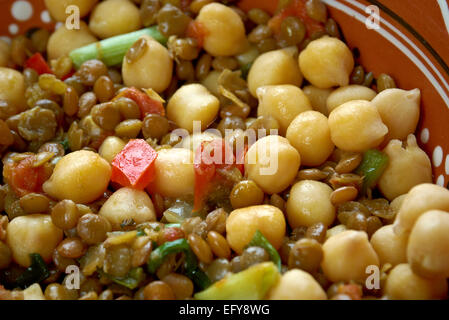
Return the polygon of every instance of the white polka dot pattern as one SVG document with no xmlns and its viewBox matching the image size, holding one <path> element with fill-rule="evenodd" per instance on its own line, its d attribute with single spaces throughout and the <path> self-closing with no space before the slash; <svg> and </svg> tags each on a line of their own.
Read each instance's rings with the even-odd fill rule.
<svg viewBox="0 0 449 320">
<path fill-rule="evenodd" d="M 48 11 L 49 10 L 46 10 L 42 11 L 40 18 L 41 17 L 42 22 L 46 23 L 50 23 L 51 21 L 51 17 Z"/>
<path fill-rule="evenodd" d="M 440 186 L 444 187 L 445 181 L 444 176 L 442 175 L 440 175 L 437 179 L 436 183 Z"/>
<path fill-rule="evenodd" d="M 439 167 L 442 163 L 443 159 L 443 151 L 441 146 L 438 146 L 434 149 L 432 159 L 433 159 L 433 163 L 435 167 Z"/>
<path fill-rule="evenodd" d="M 428 143 L 430 136 L 429 129 L 425 128 L 421 131 L 421 139 L 422 143 L 426 144 L 427 143 Z"/>
<path fill-rule="evenodd" d="M 12 24 L 10 24 L 8 28 L 8 29 L 10 33 L 10 34 L 15 35 L 18 33 L 19 29 L 18 25 L 14 23 Z"/>
<path fill-rule="evenodd" d="M 32 17 L 33 13 L 33 7 L 30 2 L 21 0 L 19 1 L 15 1 L 12 6 L 11 9 L 12 16 L 17 20 L 20 21 L 26 21 L 30 19 Z"/>
</svg>

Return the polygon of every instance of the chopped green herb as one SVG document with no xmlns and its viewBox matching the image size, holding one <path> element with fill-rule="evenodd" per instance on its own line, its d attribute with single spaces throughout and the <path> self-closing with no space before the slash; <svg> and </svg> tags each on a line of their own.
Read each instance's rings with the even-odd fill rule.
<svg viewBox="0 0 449 320">
<path fill-rule="evenodd" d="M 376 149 L 366 151 L 363 155 L 363 158 L 361 163 L 355 172 L 363 177 L 363 184 L 362 191 L 365 195 L 369 189 L 373 189 L 382 175 L 388 165 L 389 160 L 388 156 L 384 153 Z"/>
<path fill-rule="evenodd" d="M 269 254 L 271 259 L 275 264 L 278 268 L 280 272 L 281 268 L 281 260 L 280 256 L 278 252 L 264 236 L 259 230 L 257 230 L 253 237 L 253 238 L 247 247 L 254 246 L 256 246 L 264 248 L 268 253 Z"/>
<path fill-rule="evenodd" d="M 67 139 L 64 140 L 59 143 L 63 146 L 65 153 L 66 153 L 70 151 L 69 140 Z"/>
<path fill-rule="evenodd" d="M 76 68 L 78 68 L 86 61 L 93 59 L 98 59 L 103 61 L 108 66 L 113 66 L 121 64 L 126 53 L 133 44 L 143 35 L 148 35 L 165 46 L 167 39 L 158 31 L 157 26 L 152 26 L 154 27 L 147 28 L 126 34 L 115 36 L 74 50 L 69 54 Z"/>
<path fill-rule="evenodd" d="M 247 64 L 242 66 L 241 69 L 241 73 L 242 71 L 241 77 L 246 80 L 253 63 L 251 62 L 252 63 L 247 63 Z"/>
<path fill-rule="evenodd" d="M 139 283 L 144 280 L 145 276 L 143 268 L 139 267 L 138 268 L 134 268 L 130 270 L 126 277 L 117 277 L 110 275 L 106 273 L 100 269 L 98 271 L 99 274 L 106 277 L 110 279 L 114 282 L 132 290 L 138 287 Z"/>
<path fill-rule="evenodd" d="M 50 276 L 50 273 L 45 263 L 40 254 L 33 253 L 29 255 L 31 260 L 31 265 L 18 277 L 16 282 L 17 286 L 21 288 L 25 288 L 35 283 L 38 283 L 44 280 Z"/>
</svg>

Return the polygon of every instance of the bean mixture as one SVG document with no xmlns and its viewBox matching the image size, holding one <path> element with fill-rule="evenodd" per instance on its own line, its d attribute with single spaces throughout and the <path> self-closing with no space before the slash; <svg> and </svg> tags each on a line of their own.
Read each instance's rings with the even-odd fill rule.
<svg viewBox="0 0 449 320">
<path fill-rule="evenodd" d="M 8 43 L 0 40 L 0 143 L 2 177 L 0 183 L 0 299 L 97 300 L 226 299 L 322 299 L 345 300 L 378 299 L 444 299 L 448 296 L 449 256 L 449 190 L 433 184 L 430 158 L 418 145 L 414 134 L 420 117 L 420 89 L 399 89 L 391 75 L 370 73 L 359 62 L 359 51 L 346 45 L 343 34 L 320 0 L 281 0 L 274 16 L 257 7 L 244 12 L 235 1 L 189 0 L 45 0 L 49 12 L 55 21 L 66 22 L 65 5 L 77 4 L 82 19 L 79 30 L 67 28 L 65 24 L 54 31 L 32 29 Z"/>
</svg>

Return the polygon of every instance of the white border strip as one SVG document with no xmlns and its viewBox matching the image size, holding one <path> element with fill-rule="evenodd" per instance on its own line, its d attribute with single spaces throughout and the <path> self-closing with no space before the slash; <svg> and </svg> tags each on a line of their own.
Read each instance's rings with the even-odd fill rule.
<svg viewBox="0 0 449 320">
<path fill-rule="evenodd" d="M 380 22 L 388 27 L 408 44 L 420 55 L 431 68 L 437 75 L 440 81 L 445 87 L 449 93 L 449 85 L 444 77 L 421 49 L 415 45 L 412 41 L 399 30 L 382 17 L 380 17 Z M 352 0 L 344 0 L 349 3 L 357 7 L 364 11 L 366 6 L 356 1 Z M 449 10 L 447 13 L 449 18 Z M 449 23 L 449 19 L 447 22 Z"/>
<path fill-rule="evenodd" d="M 447 2 L 447 0 L 437 0 L 438 4 L 439 4 L 440 8 L 448 33 L 449 33 L 449 8 Z"/>
<path fill-rule="evenodd" d="M 412 52 L 393 36 L 388 32 L 382 28 L 377 29 L 372 30 L 377 32 L 395 46 L 416 65 L 434 87 L 437 91 L 445 103 L 449 109 L 449 98 L 441 86 L 435 78 L 427 68 L 423 64 Z M 323 0 L 323 2 L 330 6 L 351 16 L 356 19 L 360 22 L 364 24 L 367 18 L 367 17 L 361 14 L 347 6 L 335 0 Z"/>
</svg>

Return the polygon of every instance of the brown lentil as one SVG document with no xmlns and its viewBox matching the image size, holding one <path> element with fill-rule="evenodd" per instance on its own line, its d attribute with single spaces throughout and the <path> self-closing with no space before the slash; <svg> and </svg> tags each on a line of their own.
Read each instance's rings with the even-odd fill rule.
<svg viewBox="0 0 449 320">
<path fill-rule="evenodd" d="M 101 216 L 91 213 L 87 213 L 80 218 L 77 225 L 77 231 L 82 240 L 88 244 L 96 244 L 101 242 L 105 240 L 107 232 L 111 232 L 111 227 L 110 223 L 106 219 Z"/>
<path fill-rule="evenodd" d="M 169 124 L 168 119 L 164 117 L 156 114 L 149 114 L 143 119 L 142 132 L 145 139 L 153 138 L 158 140 L 168 133 L 169 129 Z"/>
<path fill-rule="evenodd" d="M 233 130 L 240 129 L 244 130 L 246 129 L 246 125 L 242 118 L 234 116 L 230 116 L 232 117 L 226 117 L 221 120 L 218 125 L 217 128 L 224 137 L 226 133 L 226 130 Z"/>
<path fill-rule="evenodd" d="M 270 38 L 273 36 L 273 32 L 271 28 L 269 26 L 265 25 L 257 25 L 248 35 L 248 41 L 252 43 L 256 44 L 263 40 Z"/>
<path fill-rule="evenodd" d="M 203 54 L 199 59 L 196 65 L 195 73 L 198 80 L 204 80 L 207 76 L 209 74 L 212 62 L 212 57 L 208 54 Z"/>
<path fill-rule="evenodd" d="M 203 7 L 208 4 L 214 1 L 212 0 L 194 0 L 190 3 L 189 8 L 189 9 L 192 13 L 197 14 L 198 14 Z"/>
<path fill-rule="evenodd" d="M 140 8 L 140 15 L 143 25 L 146 27 L 153 25 L 156 23 L 157 14 L 160 9 L 161 5 L 159 0 L 143 0 L 141 5 Z"/>
<path fill-rule="evenodd" d="M 76 121 L 74 121 L 71 125 L 68 131 L 67 135 L 69 147 L 71 151 L 76 151 L 81 149 L 85 146 L 86 142 L 86 138 L 83 130 L 81 129 Z"/>
<path fill-rule="evenodd" d="M 5 121 L 1 120 L 0 121 L 0 145 L 3 146 L 9 146 L 13 144 L 14 143 L 14 139 L 11 133 L 10 129 L 8 125 Z"/>
<path fill-rule="evenodd" d="M 176 65 L 176 74 L 179 80 L 192 81 L 194 80 L 195 76 L 195 72 L 194 67 L 191 61 L 184 60 L 180 60 Z"/>
<path fill-rule="evenodd" d="M 100 102 L 106 102 L 112 99 L 115 93 L 114 84 L 111 79 L 107 76 L 100 76 L 96 81 L 94 85 L 94 92 L 97 98 Z"/>
<path fill-rule="evenodd" d="M 79 76 L 74 75 L 74 76 L 68 78 L 63 81 L 67 84 L 67 85 L 72 87 L 75 89 L 79 96 L 86 92 L 87 91 L 86 86 L 83 85 Z"/>
<path fill-rule="evenodd" d="M 56 119 L 54 112 L 48 109 L 38 107 L 32 109 L 24 112 L 20 114 L 18 126 L 18 132 L 24 139 L 29 141 L 36 140 L 43 142 L 45 142 L 53 138 L 55 134 L 57 126 Z"/>
<path fill-rule="evenodd" d="M 307 229 L 308 228 L 304 226 L 300 226 L 293 229 L 290 236 L 290 240 L 297 241 L 305 237 L 306 235 Z"/>
<path fill-rule="evenodd" d="M 72 200 L 62 200 L 55 205 L 52 209 L 51 214 L 52 221 L 54 225 L 61 229 L 66 230 L 73 228 L 77 225 L 80 214 L 76 205 Z"/>
<path fill-rule="evenodd" d="M 158 29 L 164 36 L 168 37 L 174 35 L 181 37 L 183 36 L 187 28 L 189 23 L 191 22 L 191 18 L 189 17 L 178 8 L 170 4 L 165 4 L 159 11 L 157 15 Z"/>
<path fill-rule="evenodd" d="M 366 231 L 369 237 L 380 228 L 383 226 L 382 222 L 378 217 L 374 216 L 371 216 L 366 219 L 367 223 L 367 227 Z"/>
<path fill-rule="evenodd" d="M 301 269 L 310 273 L 316 271 L 319 267 L 323 257 L 323 252 L 320 243 L 313 239 L 305 238 L 297 241 L 291 250 L 289 256 L 288 265 L 289 269 L 297 268 Z"/>
<path fill-rule="evenodd" d="M 92 118 L 96 124 L 106 130 L 114 130 L 116 126 L 121 122 L 121 116 L 120 111 L 116 108 L 115 103 L 110 102 L 99 104 L 94 106 L 91 111 Z"/>
<path fill-rule="evenodd" d="M 254 181 L 250 180 L 244 180 L 235 185 L 232 190 L 230 196 L 230 200 L 231 204 L 234 209 L 246 207 L 256 205 L 262 204 L 264 197 L 264 193 L 257 185 Z"/>
<path fill-rule="evenodd" d="M 79 294 L 82 298 L 85 295 L 89 294 L 90 292 L 101 293 L 103 287 L 99 280 L 95 278 L 91 277 L 89 278 L 88 278 L 80 284 Z"/>
<path fill-rule="evenodd" d="M 242 270 L 246 269 L 253 265 L 270 260 L 270 257 L 268 253 L 264 248 L 255 246 L 251 246 L 251 247 L 246 248 L 243 252 L 240 258 L 240 262 Z"/>
<path fill-rule="evenodd" d="M 94 60 L 89 60 L 83 63 L 80 67 L 76 74 L 80 77 L 81 82 L 85 85 L 89 86 L 93 86 L 97 80 L 99 78 L 104 75 L 108 75 L 108 70 L 106 66 L 103 62 L 99 60 L 93 59 Z"/>
<path fill-rule="evenodd" d="M 136 102 L 132 99 L 126 98 L 123 97 L 113 102 L 116 106 L 120 112 L 121 115 L 125 120 L 130 119 L 139 119 L 141 118 L 141 114 L 140 109 Z"/>
<path fill-rule="evenodd" d="M 366 74 L 365 77 L 363 84 L 363 85 L 367 87 L 371 87 L 372 84 L 374 80 L 374 76 L 372 72 L 370 72 Z"/>
<path fill-rule="evenodd" d="M 272 194 L 270 198 L 270 204 L 278 208 L 282 211 L 284 211 L 285 207 L 285 201 L 281 196 L 277 194 Z"/>
<path fill-rule="evenodd" d="M 209 245 L 213 253 L 219 258 L 223 258 L 227 259 L 231 256 L 231 251 L 229 246 L 226 240 L 222 235 L 217 232 L 213 231 L 209 231 L 207 235 L 207 242 Z"/>
<path fill-rule="evenodd" d="M 266 38 L 268 39 L 264 39 L 258 42 L 257 42 L 256 46 L 260 53 L 263 53 L 271 51 L 277 49 L 277 41 L 273 38 Z"/>
<path fill-rule="evenodd" d="M 239 117 L 243 119 L 247 118 L 251 110 L 249 106 L 247 105 L 243 106 L 239 106 L 235 104 L 229 104 L 224 106 L 223 106 L 220 111 L 220 117 L 222 118 L 231 117 L 236 116 L 234 117 Z"/>
<path fill-rule="evenodd" d="M 96 103 L 97 99 L 96 95 L 92 92 L 87 92 L 80 96 L 79 101 L 79 110 L 77 114 L 78 118 L 83 118 L 90 114 L 91 110 Z"/>
<path fill-rule="evenodd" d="M 346 187 L 341 187 L 333 191 L 330 198 L 333 205 L 335 206 L 342 203 L 349 201 L 355 200 L 356 199 L 358 194 L 358 190 L 355 187 L 351 186 L 344 186 Z"/>
<path fill-rule="evenodd" d="M 59 271 L 64 272 L 65 272 L 67 267 L 73 265 L 77 265 L 76 260 L 74 259 L 64 257 L 59 253 L 58 249 L 56 249 L 53 251 L 52 260 L 53 262 Z"/>
<path fill-rule="evenodd" d="M 211 263 L 213 258 L 212 252 L 210 247 L 207 242 L 198 235 L 194 233 L 192 233 L 188 235 L 187 239 L 190 246 L 192 250 L 200 261 L 207 264 Z"/>
<path fill-rule="evenodd" d="M 367 219 L 365 215 L 361 213 L 354 213 L 349 216 L 347 220 L 346 225 L 348 229 L 364 231 L 368 230 L 367 229 Z"/>
<path fill-rule="evenodd" d="M 3 216 L 3 214 L 0 218 L 0 241 L 4 241 L 6 238 L 6 231 L 9 221 L 7 216 Z"/>
<path fill-rule="evenodd" d="M 37 82 L 38 82 L 39 76 L 37 72 L 33 69 L 27 68 L 25 70 L 24 68 L 23 74 L 26 86 L 29 87 L 33 84 Z"/>
<path fill-rule="evenodd" d="M 14 37 L 11 42 L 11 58 L 13 62 L 17 65 L 22 66 L 24 65 L 26 60 L 27 60 L 27 52 L 30 48 L 32 45 L 31 41 L 25 36 L 23 35 L 19 35 L 21 36 Z"/>
<path fill-rule="evenodd" d="M 327 9 L 325 4 L 320 0 L 308 0 L 306 3 L 306 7 L 307 15 L 313 19 L 320 22 L 325 23 L 327 18 Z"/>
<path fill-rule="evenodd" d="M 350 83 L 353 84 L 362 85 L 365 79 L 365 74 L 364 69 L 362 66 L 358 65 L 353 70 L 350 76 Z"/>
<path fill-rule="evenodd" d="M 212 62 L 212 66 L 214 70 L 222 71 L 226 69 L 233 70 L 235 70 L 239 68 L 239 66 L 238 62 L 235 58 L 231 57 L 216 57 Z"/>
<path fill-rule="evenodd" d="M 120 122 L 115 128 L 115 132 L 116 136 L 124 138 L 128 138 L 132 139 L 136 138 L 139 134 L 142 128 L 142 121 L 135 119 L 131 119 Z"/>
<path fill-rule="evenodd" d="M 299 171 L 297 177 L 297 179 L 302 180 L 313 180 L 318 181 L 323 180 L 327 178 L 328 174 L 318 169 L 314 168 L 315 169 L 304 169 Z"/>
<path fill-rule="evenodd" d="M 79 97 L 77 92 L 73 87 L 69 86 L 68 86 L 64 94 L 63 101 L 63 109 L 65 113 L 69 116 L 73 116 L 76 115 L 79 109 Z"/>
<path fill-rule="evenodd" d="M 76 299 L 78 298 L 76 293 L 71 290 L 69 290 L 64 286 L 58 283 L 52 283 L 47 286 L 45 290 L 44 295 L 47 300 L 71 300 Z"/>
<path fill-rule="evenodd" d="M 67 238 L 60 242 L 57 248 L 58 253 L 63 257 L 66 258 L 70 258 L 74 259 L 79 258 L 84 255 L 87 250 L 87 246 L 78 238 Z"/>
<path fill-rule="evenodd" d="M 360 164 L 362 160 L 362 154 L 358 153 L 347 153 L 342 155 L 342 157 L 338 163 L 335 168 L 335 171 L 340 174 L 349 173 L 350 173 L 356 169 Z"/>
<path fill-rule="evenodd" d="M 49 209 L 50 200 L 45 196 L 37 193 L 30 193 L 20 198 L 19 203 L 20 201 L 20 205 L 26 214 L 41 213 L 46 213 Z"/>
<path fill-rule="evenodd" d="M 144 290 L 144 296 L 145 300 L 174 300 L 176 296 L 172 289 L 169 285 L 162 281 L 153 281 L 146 286 Z"/>
<path fill-rule="evenodd" d="M 218 208 L 208 214 L 205 221 L 207 228 L 208 231 L 215 231 L 220 234 L 224 234 L 226 227 L 227 212 L 222 208 Z"/>
<path fill-rule="evenodd" d="M 305 236 L 306 238 L 313 239 L 319 242 L 320 243 L 324 243 L 326 237 L 327 227 L 323 223 L 319 222 L 319 223 L 312 224 L 314 225 L 308 227 Z"/>
<path fill-rule="evenodd" d="M 331 18 L 330 18 L 326 21 L 325 28 L 326 32 L 329 36 L 337 38 L 341 38 L 341 34 L 339 28 L 339 27 L 335 20 Z"/>
<path fill-rule="evenodd" d="M 302 42 L 306 35 L 306 28 L 303 22 L 299 18 L 292 16 L 286 18 L 282 21 L 281 26 L 279 37 L 279 41 L 283 44 L 283 47 L 291 46 L 296 45 Z"/>
<path fill-rule="evenodd" d="M 148 49 L 147 39 L 143 38 L 139 38 L 131 47 L 127 52 L 125 58 L 127 62 L 127 63 L 131 64 L 136 61 L 145 54 L 145 53 Z"/>
<path fill-rule="evenodd" d="M 258 8 L 254 8 L 248 11 L 248 18 L 253 22 L 256 24 L 260 25 L 263 24 L 267 24 L 271 17 L 270 16 L 270 15 L 261 9 Z"/>
<path fill-rule="evenodd" d="M 377 91 L 380 92 L 384 91 L 384 90 L 392 88 L 396 88 L 396 84 L 394 80 L 390 75 L 384 74 L 380 74 L 376 81 L 377 87 Z"/>
<path fill-rule="evenodd" d="M 191 280 L 187 277 L 183 275 L 175 273 L 171 273 L 163 277 L 162 281 L 170 286 L 177 300 L 184 300 L 190 298 L 193 294 L 194 286 Z"/>
<path fill-rule="evenodd" d="M 177 38 L 173 36 L 168 39 L 168 47 L 171 52 L 177 57 L 184 60 L 190 61 L 198 58 L 200 50 L 198 46 L 197 40 L 190 38 Z"/>
</svg>

